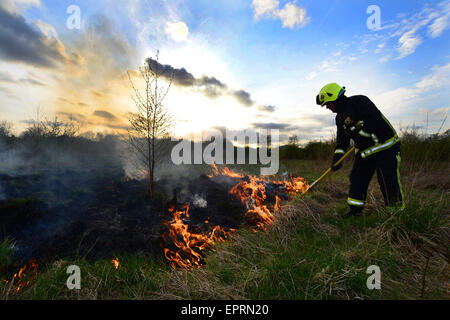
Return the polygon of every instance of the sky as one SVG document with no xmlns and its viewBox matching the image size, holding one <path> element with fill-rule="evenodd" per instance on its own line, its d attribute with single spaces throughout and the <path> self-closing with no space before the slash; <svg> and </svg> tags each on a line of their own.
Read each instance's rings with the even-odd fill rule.
<svg viewBox="0 0 450 320">
<path fill-rule="evenodd" d="M 415 127 L 423 133 L 443 132 L 450 127 L 446 117 L 450 108 L 448 95 L 450 87 L 450 1 L 386 0 L 367 1 L 359 0 L 247 0 L 172 0 L 77 1 L 23 0 L 1 0 L 0 5 L 0 121 L 13 122 L 16 133 L 20 133 L 36 116 L 37 109 L 44 118 L 77 121 L 83 132 L 124 133 L 128 129 L 127 113 L 136 111 L 129 77 L 147 61 L 167 66 L 173 72 L 174 78 L 164 104 L 175 118 L 174 135 L 181 136 L 213 128 L 244 129 L 279 129 L 282 142 L 296 134 L 300 142 L 327 139 L 335 135 L 334 114 L 315 104 L 315 97 L 325 84 L 335 82 L 346 87 L 348 96 L 363 94 L 369 97 L 398 130 Z"/>
</svg>

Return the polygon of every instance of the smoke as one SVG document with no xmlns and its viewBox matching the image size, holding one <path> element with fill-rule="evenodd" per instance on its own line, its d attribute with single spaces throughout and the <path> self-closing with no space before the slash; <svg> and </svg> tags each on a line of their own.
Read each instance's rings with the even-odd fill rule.
<svg viewBox="0 0 450 320">
<path fill-rule="evenodd" d="M 6 198 L 6 194 L 4 192 L 4 188 L 0 182 L 0 201 L 5 200 Z"/>
<path fill-rule="evenodd" d="M 195 194 L 192 202 L 194 206 L 201 208 L 206 208 L 207 206 L 207 202 L 203 197 L 198 194 Z"/>
</svg>

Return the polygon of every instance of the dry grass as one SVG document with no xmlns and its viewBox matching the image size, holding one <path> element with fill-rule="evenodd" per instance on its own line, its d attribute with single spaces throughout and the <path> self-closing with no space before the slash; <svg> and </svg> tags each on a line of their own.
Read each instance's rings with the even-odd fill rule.
<svg viewBox="0 0 450 320">
<path fill-rule="evenodd" d="M 182 300 L 186 299 L 190 300 L 194 299 L 205 300 L 217 299 L 218 300 L 232 300 L 243 299 L 243 297 L 236 288 L 221 283 L 217 277 L 211 272 L 203 267 L 192 271 L 184 270 L 173 270 L 161 275 L 161 281 L 158 289 L 154 294 L 154 299 L 175 300 Z"/>
<path fill-rule="evenodd" d="M 311 194 L 283 204 L 282 210 L 275 212 L 275 223 L 267 231 L 255 233 L 247 229 L 241 229 L 232 235 L 232 240 L 218 245 L 206 258 L 206 266 L 191 271 L 170 269 L 156 265 L 149 266 L 145 258 L 123 264 L 123 269 L 115 270 L 108 261 L 91 264 L 82 260 L 83 283 L 89 283 L 78 292 L 61 289 L 66 278 L 65 269 L 70 263 L 66 261 L 57 261 L 41 274 L 39 281 L 19 295 L 12 294 L 8 288 L 0 285 L 0 299 L 166 299 L 217 299 L 221 300 L 250 299 L 449 299 L 449 242 L 448 195 L 449 175 L 445 173 L 448 168 L 432 169 L 426 166 L 413 167 L 408 164 L 403 167 L 402 177 L 407 197 L 407 216 L 387 216 L 381 194 L 375 178 L 371 185 L 368 194 L 368 204 L 363 217 L 344 221 L 339 218 L 346 208 L 349 167 L 332 176 Z M 365 286 L 367 267 L 373 264 L 379 265 L 382 270 L 382 291 L 369 291 Z"/>
</svg>

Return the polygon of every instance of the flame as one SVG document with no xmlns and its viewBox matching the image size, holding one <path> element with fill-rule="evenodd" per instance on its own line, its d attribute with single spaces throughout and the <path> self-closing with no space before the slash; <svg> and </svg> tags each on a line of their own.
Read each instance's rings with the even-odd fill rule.
<svg viewBox="0 0 450 320">
<path fill-rule="evenodd" d="M 271 181 L 266 177 L 249 176 L 244 180 L 242 180 L 232 188 L 229 192 L 241 201 L 247 207 L 247 211 L 244 217 L 249 225 L 257 229 L 264 230 L 274 222 L 274 217 L 273 212 L 282 209 L 280 205 L 281 198 L 277 195 L 275 195 L 275 202 L 272 213 L 266 204 L 267 196 L 266 189 L 268 184 L 272 184 L 279 187 L 280 191 L 286 192 L 291 195 L 294 195 L 300 192 L 304 192 L 308 188 L 308 184 L 306 183 L 304 178 L 299 177 L 295 178 L 290 175 L 290 180 L 276 181 Z"/>
<path fill-rule="evenodd" d="M 219 170 L 215 163 L 212 163 L 213 174 L 207 176 L 210 178 L 213 178 L 215 176 L 221 175 L 220 174 Z"/>
<path fill-rule="evenodd" d="M 173 220 L 162 222 L 168 227 L 168 231 L 162 234 L 162 238 L 166 244 L 172 242 L 177 249 L 171 250 L 162 244 L 165 257 L 173 268 L 179 267 L 187 269 L 191 269 L 194 267 L 200 267 L 203 263 L 203 258 L 201 254 L 204 250 L 211 249 L 214 243 L 223 241 L 228 234 L 235 230 L 231 229 L 227 232 L 219 226 L 215 226 L 211 231 L 206 234 L 191 232 L 188 225 L 182 220 L 190 218 L 189 212 L 190 204 L 186 204 L 179 210 L 175 210 L 175 206 L 171 206 L 169 209 L 173 216 Z"/>
<path fill-rule="evenodd" d="M 279 196 L 278 195 L 274 196 L 276 197 L 276 202 L 274 206 L 274 211 L 278 211 L 282 209 L 281 208 L 280 202 L 281 200 Z"/>
<path fill-rule="evenodd" d="M 275 218 L 273 213 L 281 209 L 281 198 L 275 193 L 275 204 L 271 205 L 267 203 L 267 188 L 269 184 L 281 192 L 291 195 L 304 191 L 309 187 L 303 178 L 293 178 L 291 175 L 289 180 L 275 181 L 270 181 L 267 177 L 247 176 L 234 172 L 225 166 L 220 169 L 213 163 L 212 165 L 213 173 L 207 177 L 212 178 L 219 175 L 240 179 L 240 181 L 229 190 L 229 194 L 240 200 L 247 210 L 244 215 L 244 219 L 253 231 L 261 230 L 265 230 L 274 223 Z M 189 269 L 196 267 L 200 267 L 204 262 L 202 254 L 205 250 L 210 249 L 214 243 L 223 241 L 230 232 L 235 231 L 229 228 L 228 232 L 219 226 L 215 226 L 207 234 L 194 233 L 185 222 L 190 218 L 189 212 L 190 204 L 185 204 L 180 210 L 176 210 L 174 206 L 170 207 L 169 211 L 173 216 L 172 221 L 165 221 L 164 224 L 168 227 L 168 231 L 162 234 L 163 243 L 161 243 L 165 256 L 173 268 L 179 267 Z M 173 251 L 166 246 L 171 241 L 176 248 Z M 209 224 L 209 218 L 203 222 L 205 225 Z"/>
<path fill-rule="evenodd" d="M 20 269 L 18 273 L 14 274 L 13 279 L 12 277 L 11 284 L 12 286 L 16 292 L 20 292 L 23 289 L 31 285 L 32 281 L 37 277 L 38 273 L 37 271 L 39 266 L 36 259 L 32 259 Z M 6 284 L 10 283 L 9 282 L 8 280 L 4 280 L 5 285 Z"/>
<path fill-rule="evenodd" d="M 266 185 L 264 179 L 252 176 L 249 176 L 249 181 L 242 180 L 228 192 L 240 200 L 242 204 L 246 206 L 247 210 L 244 217 L 249 225 L 254 226 L 258 229 L 264 230 L 266 225 L 271 225 L 274 221 L 274 217 L 272 213 L 264 203 L 267 197 L 266 194 Z"/>
<path fill-rule="evenodd" d="M 116 259 L 112 259 L 111 262 L 117 271 L 118 268 L 119 270 L 120 264 L 120 263 L 118 259 L 119 258 L 114 258 Z"/>
<path fill-rule="evenodd" d="M 237 178 L 241 179 L 244 178 L 244 175 L 237 173 L 229 169 L 228 167 L 224 166 L 223 166 L 222 170 L 219 169 L 215 163 L 212 163 L 213 174 L 207 176 L 210 178 L 214 178 L 212 177 L 221 175 L 226 176 L 233 178 Z"/>
<path fill-rule="evenodd" d="M 298 177 L 292 177 L 292 174 L 290 177 L 290 181 L 285 180 L 281 181 L 275 181 L 271 182 L 276 185 L 283 186 L 285 191 L 289 193 L 290 195 L 294 195 L 298 193 L 302 193 L 306 191 L 309 187 L 304 178 Z"/>
</svg>

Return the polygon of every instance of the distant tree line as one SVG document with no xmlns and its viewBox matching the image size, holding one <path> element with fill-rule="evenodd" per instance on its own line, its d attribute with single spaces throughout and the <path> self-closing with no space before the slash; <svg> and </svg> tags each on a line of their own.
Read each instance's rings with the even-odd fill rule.
<svg viewBox="0 0 450 320">
<path fill-rule="evenodd" d="M 402 128 L 400 132 L 402 155 L 403 159 L 409 161 L 426 161 L 430 160 L 439 161 L 446 161 L 450 160 L 450 129 L 443 133 L 427 134 L 422 134 L 415 128 Z M 334 138 L 327 141 L 314 142 L 309 142 L 303 147 L 298 144 L 296 137 L 291 137 L 288 144 L 280 147 L 280 159 L 285 160 L 291 159 L 294 160 L 328 160 L 332 158 L 336 143 Z"/>
</svg>

